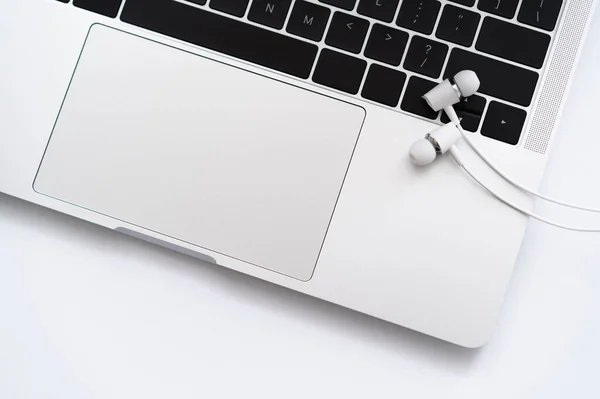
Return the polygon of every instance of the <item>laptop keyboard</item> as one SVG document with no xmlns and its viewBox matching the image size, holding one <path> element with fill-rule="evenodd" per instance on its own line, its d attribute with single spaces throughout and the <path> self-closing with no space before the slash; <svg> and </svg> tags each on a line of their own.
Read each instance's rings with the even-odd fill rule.
<svg viewBox="0 0 600 399">
<path fill-rule="evenodd" d="M 513 145 L 518 143 L 539 78 L 539 71 L 546 61 L 550 44 L 564 0 L 321 0 L 317 2 L 296 0 L 72 0 L 75 6 L 113 18 L 121 11 L 120 18 L 124 22 L 184 41 L 286 74 L 374 102 L 383 106 L 401 110 L 428 119 L 448 122 L 447 117 L 429 109 L 421 97 L 443 78 L 447 78 L 464 69 L 475 70 L 481 81 L 480 94 L 466 99 L 456 107 L 465 129 Z"/>
</svg>

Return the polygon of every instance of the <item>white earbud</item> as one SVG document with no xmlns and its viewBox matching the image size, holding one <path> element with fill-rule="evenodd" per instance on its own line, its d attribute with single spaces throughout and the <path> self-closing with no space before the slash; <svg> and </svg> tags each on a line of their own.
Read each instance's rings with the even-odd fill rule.
<svg viewBox="0 0 600 399">
<path fill-rule="evenodd" d="M 449 151 L 460 165 L 462 162 L 458 150 L 455 145 L 461 138 L 461 134 L 455 124 L 451 122 L 438 128 L 432 132 L 426 135 L 426 137 L 415 142 L 411 147 L 409 151 L 409 155 L 413 163 L 419 166 L 424 166 L 428 165 L 434 161 L 438 154 L 444 154 Z"/>
<path fill-rule="evenodd" d="M 434 146 L 427 138 L 417 140 L 410 148 L 409 154 L 411 161 L 416 165 L 421 166 L 425 166 L 430 164 L 436 159 L 437 155 L 436 150 Z"/>
<path fill-rule="evenodd" d="M 454 83 L 447 79 L 423 96 L 423 97 L 431 108 L 436 111 L 444 110 L 451 122 L 434 130 L 423 139 L 418 140 L 411 146 L 409 154 L 412 162 L 417 165 L 424 166 L 433 162 L 439 154 L 450 153 L 456 161 L 469 176 L 498 199 L 512 208 L 528 216 L 553 226 L 574 231 L 600 233 L 600 229 L 576 227 L 552 221 L 526 209 L 508 199 L 489 187 L 474 174 L 470 167 L 463 162 L 456 144 L 462 138 L 481 159 L 487 165 L 502 178 L 514 187 L 535 197 L 567 207 L 584 211 L 600 213 L 600 208 L 590 208 L 558 200 L 541 194 L 518 183 L 500 171 L 473 143 L 469 136 L 460 125 L 460 120 L 452 106 L 459 102 L 461 98 L 470 96 L 476 93 L 480 84 L 478 77 L 473 71 L 462 71 L 454 76 Z"/>
<path fill-rule="evenodd" d="M 438 154 L 443 154 L 449 151 L 458 163 L 462 164 L 460 153 L 455 145 L 462 137 L 460 131 L 454 122 L 450 122 L 428 134 L 424 139 L 420 139 L 411 146 L 409 153 L 411 161 L 415 164 L 421 166 L 426 166 L 433 162 L 436 158 Z M 430 107 L 436 111 L 446 109 L 459 102 L 462 98 L 470 96 L 476 93 L 480 86 L 480 82 L 475 72 L 468 70 L 464 70 L 455 75 L 452 83 L 448 78 L 427 93 L 423 97 Z"/>
<path fill-rule="evenodd" d="M 462 98 L 471 96 L 478 91 L 480 84 L 479 79 L 474 71 L 468 70 L 463 70 L 456 74 L 453 79 L 453 82 L 447 79 L 442 82 L 423 96 L 428 105 L 436 112 L 453 105 L 459 102 Z"/>
</svg>

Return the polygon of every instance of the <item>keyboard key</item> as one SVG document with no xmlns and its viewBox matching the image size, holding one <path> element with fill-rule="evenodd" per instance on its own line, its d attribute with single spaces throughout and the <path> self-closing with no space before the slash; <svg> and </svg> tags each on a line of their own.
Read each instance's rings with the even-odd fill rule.
<svg viewBox="0 0 600 399">
<path fill-rule="evenodd" d="M 463 5 L 468 6 L 472 6 L 475 4 L 475 0 L 450 0 L 450 1 Z"/>
<path fill-rule="evenodd" d="M 64 3 L 68 3 L 69 0 L 57 0 Z"/>
<path fill-rule="evenodd" d="M 282 28 L 290 6 L 291 0 L 253 0 L 248 16 L 249 20 L 274 28 L 278 29 Z"/>
<path fill-rule="evenodd" d="M 401 104 L 401 109 L 414 114 L 433 120 L 437 118 L 438 112 L 433 111 L 431 108 L 422 97 L 425 94 L 437 85 L 438 83 L 427 80 L 414 76 L 410 78 L 410 79 Z"/>
<path fill-rule="evenodd" d="M 476 45 L 476 49 L 509 60 L 536 68 L 541 68 L 544 62 L 545 58 L 551 39 L 549 35 L 507 22 L 489 17 L 485 17 Z"/>
<path fill-rule="evenodd" d="M 488 137 L 510 144 L 514 145 L 518 144 L 523 126 L 527 115 L 526 111 L 496 101 L 492 101 L 488 109 L 481 131 L 481 135 Z"/>
<path fill-rule="evenodd" d="M 372 29 L 364 52 L 365 56 L 385 63 L 397 66 L 400 65 L 401 60 L 409 37 L 408 33 L 379 24 L 374 24 Z"/>
<path fill-rule="evenodd" d="M 486 94 L 511 102 L 524 106 L 528 106 L 531 102 L 533 95 L 539 76 L 536 72 L 515 66 L 480 55 L 469 52 L 459 48 L 456 48 L 452 50 L 444 75 L 444 78 L 452 77 L 461 70 L 469 69 L 476 72 L 481 82 L 479 92 Z"/>
<path fill-rule="evenodd" d="M 365 98 L 386 105 L 393 107 L 397 107 L 406 78 L 406 74 L 402 72 L 384 67 L 376 64 L 372 64 L 369 69 L 361 95 Z"/>
<path fill-rule="evenodd" d="M 290 16 L 287 27 L 287 32 L 315 41 L 321 41 L 330 13 L 330 9 L 312 3 L 300 0 L 297 0 Z"/>
<path fill-rule="evenodd" d="M 249 2 L 249 0 L 210 0 L 210 8 L 230 14 L 239 17 L 243 17 Z"/>
<path fill-rule="evenodd" d="M 479 127 L 486 103 L 486 99 L 483 97 L 474 95 L 467 98 L 463 98 L 460 102 L 454 105 L 454 108 L 461 122 L 461 126 L 466 130 L 472 132 L 476 132 Z M 450 120 L 446 114 L 442 112 L 441 122 L 449 124 Z"/>
<path fill-rule="evenodd" d="M 120 18 L 125 22 L 215 51 L 304 79 L 309 77 L 318 49 L 316 45 L 255 26 L 192 6 L 170 0 L 127 0 Z"/>
<path fill-rule="evenodd" d="M 367 20 L 340 12 L 335 12 L 326 37 L 325 43 L 331 46 L 339 48 L 356 54 L 360 53 L 370 23 Z"/>
<path fill-rule="evenodd" d="M 74 0 L 73 2 L 74 6 L 88 10 L 105 16 L 113 18 L 117 16 L 122 0 Z"/>
<path fill-rule="evenodd" d="M 515 14 L 519 1 L 520 0 L 479 0 L 478 5 L 479 9 L 493 14 L 507 18 L 513 18 Z"/>
<path fill-rule="evenodd" d="M 549 31 L 554 30 L 563 2 L 562 0 L 523 0 L 518 17 L 518 21 L 533 26 Z"/>
<path fill-rule="evenodd" d="M 473 42 L 479 24 L 480 16 L 478 13 L 473 12 L 457 7 L 450 5 L 445 5 L 436 34 L 436 37 L 458 44 L 469 47 Z"/>
<path fill-rule="evenodd" d="M 207 2 L 207 0 L 186 0 L 189 2 L 194 3 L 200 5 L 205 5 Z"/>
<path fill-rule="evenodd" d="M 352 94 L 357 94 L 367 65 L 366 61 L 327 49 L 323 49 L 318 61 L 312 78 L 314 82 L 346 92 Z"/>
<path fill-rule="evenodd" d="M 319 0 L 322 2 L 326 4 L 332 5 L 346 10 L 353 10 L 356 2 L 356 0 Z"/>
<path fill-rule="evenodd" d="M 405 69 L 425 75 L 434 78 L 439 77 L 448 51 L 448 45 L 419 36 L 413 36 L 404 64 Z"/>
<path fill-rule="evenodd" d="M 399 1 L 400 0 L 360 0 L 360 2 L 357 11 L 360 14 L 367 16 L 386 22 L 390 22 L 393 20 Z"/>
<path fill-rule="evenodd" d="M 431 34 L 434 26 L 441 6 L 439 1 L 425 0 L 421 1 L 415 0 L 404 0 L 401 5 L 396 24 L 399 26 L 407 28 L 425 34 Z"/>
</svg>

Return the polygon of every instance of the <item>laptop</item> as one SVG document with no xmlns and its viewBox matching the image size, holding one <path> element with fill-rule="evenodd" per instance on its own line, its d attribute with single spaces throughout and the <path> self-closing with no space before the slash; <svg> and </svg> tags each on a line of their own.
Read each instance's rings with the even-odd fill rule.
<svg viewBox="0 0 600 399">
<path fill-rule="evenodd" d="M 508 175 L 533 188 L 540 184 L 560 115 L 596 1 L 590 0 L 319 0 L 27 0 L 0 3 L 0 192 L 121 232 L 465 347 L 480 347 L 490 338 L 528 222 L 527 218 L 500 203 L 470 179 L 448 156 L 427 168 L 415 167 L 407 152 L 413 142 L 447 121 L 446 115 L 431 110 L 421 96 L 461 70 L 475 70 L 482 84 L 478 93 L 455 106 L 461 120 L 479 149 Z M 465 159 L 488 186 L 528 208 L 533 201 L 510 187 L 461 143 Z"/>
</svg>

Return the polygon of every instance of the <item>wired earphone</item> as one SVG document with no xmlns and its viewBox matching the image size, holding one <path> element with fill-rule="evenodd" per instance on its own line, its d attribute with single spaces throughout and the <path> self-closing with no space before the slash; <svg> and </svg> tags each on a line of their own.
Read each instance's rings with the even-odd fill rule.
<svg viewBox="0 0 600 399">
<path fill-rule="evenodd" d="M 464 140 L 480 159 L 504 180 L 517 189 L 537 198 L 570 208 L 588 212 L 600 213 L 600 208 L 589 208 L 555 199 L 528 188 L 509 177 L 497 168 L 476 146 L 461 126 L 461 122 L 453 106 L 463 99 L 476 93 L 480 87 L 480 82 L 475 72 L 469 70 L 465 70 L 456 74 L 452 80 L 446 79 L 422 97 L 435 112 L 443 110 L 451 121 L 427 134 L 424 138 L 417 141 L 410 148 L 409 155 L 412 162 L 417 165 L 424 166 L 431 164 L 438 157 L 448 152 L 467 175 L 500 201 L 519 212 L 544 223 L 560 228 L 580 232 L 600 232 L 600 229 L 580 228 L 567 225 L 549 220 L 518 205 L 487 186 L 480 180 L 464 162 L 457 144 L 460 140 Z"/>
</svg>

